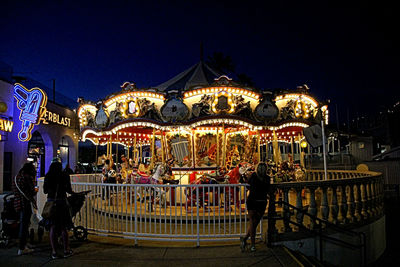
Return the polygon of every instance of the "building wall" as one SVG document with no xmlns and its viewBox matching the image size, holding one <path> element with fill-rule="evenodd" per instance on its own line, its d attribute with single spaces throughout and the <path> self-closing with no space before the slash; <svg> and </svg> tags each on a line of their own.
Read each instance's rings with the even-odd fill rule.
<svg viewBox="0 0 400 267">
<path fill-rule="evenodd" d="M 400 160 L 398 159 L 391 159 L 393 160 L 375 161 L 365 162 L 365 163 L 369 168 L 372 171 L 381 172 L 384 178 L 384 183 L 387 185 L 393 185 L 395 184 L 400 185 Z"/>
<path fill-rule="evenodd" d="M 47 125 L 42 121 L 37 125 L 34 126 L 32 133 L 36 131 L 40 133 L 45 144 L 45 172 L 47 172 L 53 158 L 57 156 L 58 145 L 63 137 L 69 148 L 69 161 L 72 168 L 74 168 L 78 158 L 78 135 L 79 137 L 78 119 L 74 111 L 48 101 L 46 107 L 48 111 L 58 114 L 61 118 L 66 117 L 71 119 L 69 126 L 61 125 L 55 121 L 47 121 Z M 17 107 L 15 98 L 13 97 L 14 91 L 12 84 L 6 83 L 0 81 L 0 96 L 7 99 L 9 108 L 8 114 L 14 122 L 12 133 L 8 133 L 8 140 L 0 144 L 0 192 L 3 192 L 3 185 L 4 181 L 3 174 L 4 166 L 2 166 L 4 154 L 4 152 L 12 152 L 12 177 L 14 177 L 25 162 L 26 162 L 28 154 L 28 142 L 23 142 L 18 139 L 18 132 L 20 131 L 22 123 L 19 119 L 20 111 Z"/>
<path fill-rule="evenodd" d="M 350 147 L 350 152 L 354 159 L 356 164 L 360 163 L 364 161 L 369 161 L 372 159 L 373 153 L 373 142 L 372 137 L 356 137 L 351 140 Z"/>
<path fill-rule="evenodd" d="M 6 112 L 0 113 L 0 117 L 3 118 L 7 118 L 12 121 L 13 113 L 13 96 L 8 93 L 9 92 L 13 90 L 13 85 L 2 80 L 0 80 L 0 102 L 2 102 L 6 103 L 8 108 Z M 4 164 L 4 159 L 5 145 L 6 141 L 2 140 L 0 143 L 0 192 L 3 192 L 3 186 Z M 7 135 L 7 138 L 11 134 L 0 132 L 3 136 Z"/>
</svg>

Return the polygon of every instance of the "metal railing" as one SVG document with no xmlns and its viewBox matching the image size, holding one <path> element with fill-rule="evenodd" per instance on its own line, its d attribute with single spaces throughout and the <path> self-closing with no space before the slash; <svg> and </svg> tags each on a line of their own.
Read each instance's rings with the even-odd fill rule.
<svg viewBox="0 0 400 267">
<path fill-rule="evenodd" d="M 117 237 L 134 239 L 136 245 L 139 240 L 194 242 L 199 246 L 200 242 L 211 241 L 228 241 L 237 240 L 247 232 L 248 220 L 246 206 L 246 185 L 240 184 L 163 185 L 143 184 L 105 184 L 81 182 L 72 182 L 74 192 L 91 190 L 80 213 L 75 218 L 75 226 L 82 226 L 88 229 L 89 233 Z M 262 238 L 262 223 L 257 230 L 257 238 Z"/>
<path fill-rule="evenodd" d="M 71 176 L 73 188 L 76 192 L 91 190 L 79 215 L 75 217 L 75 224 L 83 226 L 88 229 L 89 233 L 135 239 L 135 244 L 140 240 L 151 240 L 181 242 L 194 242 L 198 245 L 204 241 L 225 241 L 236 240 L 247 232 L 248 222 L 246 206 L 247 192 L 245 184 L 158 185 L 146 184 L 106 184 L 101 182 L 101 174 L 80 174 Z M 274 218 L 276 213 L 281 212 L 283 216 L 288 216 L 289 212 L 286 208 L 280 207 L 275 201 L 283 200 L 301 210 L 306 210 L 309 214 L 334 224 L 351 225 L 362 225 L 383 214 L 383 190 L 382 177 L 379 173 L 352 171 L 328 171 L 328 180 L 323 180 L 323 171 L 307 171 L 307 181 L 278 183 L 272 185 L 272 197 L 268 206 L 268 232 L 275 234 L 269 235 L 268 242 L 272 243 L 277 240 L 276 235 L 280 226 L 282 234 L 293 230 L 287 224 L 279 225 Z M 315 220 L 303 221 L 304 214 L 297 212 L 294 216 L 296 222 L 311 229 L 316 225 Z M 40 188 L 39 191 L 39 208 L 44 206 L 45 196 Z M 257 238 L 263 239 L 263 224 L 261 223 L 257 231 Z M 42 187 L 43 180 L 39 180 L 39 188 Z"/>
</svg>

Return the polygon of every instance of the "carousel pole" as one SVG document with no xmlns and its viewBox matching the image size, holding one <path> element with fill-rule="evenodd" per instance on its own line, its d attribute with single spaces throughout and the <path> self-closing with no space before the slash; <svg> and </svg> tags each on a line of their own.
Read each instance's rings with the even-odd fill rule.
<svg viewBox="0 0 400 267">
<path fill-rule="evenodd" d="M 107 155 L 107 159 L 109 159 L 112 152 L 111 151 L 111 141 L 112 135 L 110 135 L 110 137 L 107 141 L 108 151 Z"/>
<path fill-rule="evenodd" d="M 162 161 L 163 165 L 165 163 L 164 150 L 164 138 L 163 140 L 164 133 L 165 132 L 161 131 L 161 139 L 160 137 L 161 143 L 161 151 Z"/>
<path fill-rule="evenodd" d="M 106 153 L 108 159 L 109 151 L 109 143 L 107 138 L 106 144 L 106 148 L 107 152 Z"/>
<path fill-rule="evenodd" d="M 137 165 L 139 162 L 139 150 L 137 146 L 137 140 L 135 135 L 135 137 L 134 144 L 133 144 L 135 152 L 135 159 Z"/>
<path fill-rule="evenodd" d="M 129 161 L 130 152 L 129 150 L 130 150 L 129 142 L 128 140 L 127 147 L 127 157 Z"/>
<path fill-rule="evenodd" d="M 144 161 L 143 160 L 142 158 L 143 154 L 142 156 L 143 150 L 142 152 L 143 147 L 142 149 L 143 145 L 143 144 L 139 144 L 140 149 L 139 152 L 140 162 Z M 140 141 L 138 142 L 140 143 Z"/>
<path fill-rule="evenodd" d="M 328 178 L 327 172 L 327 168 L 326 151 L 326 140 L 324 126 L 324 122 L 325 121 L 321 120 L 322 132 L 323 151 L 323 156 L 324 168 L 325 180 L 329 179 Z"/>
<path fill-rule="evenodd" d="M 304 156 L 304 152 L 301 146 L 301 137 L 299 133 L 298 136 L 299 143 L 300 159 L 300 164 L 304 169 L 305 165 Z"/>
<path fill-rule="evenodd" d="M 110 158 L 109 158 L 111 163 L 111 167 L 113 164 L 112 149 L 112 136 L 111 134 L 110 141 Z"/>
<path fill-rule="evenodd" d="M 118 166 L 118 153 L 119 143 L 118 145 L 119 139 L 119 132 L 117 132 L 117 137 L 116 142 L 117 140 L 116 145 L 116 163 Z"/>
<path fill-rule="evenodd" d="M 151 145 L 151 154 L 150 169 L 152 169 L 154 165 L 155 157 L 156 156 L 154 152 L 155 152 L 155 129 L 153 128 L 152 140 Z"/>
<path fill-rule="evenodd" d="M 257 145 L 258 143 L 257 148 L 258 154 L 257 152 L 258 156 L 258 163 L 262 162 L 261 161 L 261 156 L 260 141 L 260 131 L 257 131 L 258 135 L 257 136 Z"/>
<path fill-rule="evenodd" d="M 249 131 L 247 133 L 247 145 L 245 150 L 246 152 L 244 156 L 245 157 L 245 161 L 250 161 L 251 157 L 250 153 L 251 151 L 250 146 L 251 148 L 251 139 Z"/>
<path fill-rule="evenodd" d="M 133 159 L 136 163 L 138 162 L 137 157 L 137 147 L 136 147 L 137 145 L 136 140 L 136 136 L 134 136 L 133 151 L 132 150 Z"/>
<path fill-rule="evenodd" d="M 293 139 L 294 139 L 292 135 L 291 137 L 291 148 L 292 160 L 294 163 L 294 148 Z"/>
<path fill-rule="evenodd" d="M 191 150 L 192 154 L 191 152 L 192 156 L 191 154 L 193 160 L 192 161 L 192 166 L 194 167 L 196 166 L 196 162 L 195 147 L 195 129 L 192 129 L 191 134 L 192 148 Z"/>
<path fill-rule="evenodd" d="M 99 138 L 98 137 L 96 143 L 95 158 L 95 162 L 96 170 L 97 172 L 98 160 L 98 150 Z"/>
<path fill-rule="evenodd" d="M 278 142 L 277 137 L 275 130 L 273 130 L 273 154 L 275 163 L 279 163 L 281 161 L 280 150 Z"/>
<path fill-rule="evenodd" d="M 220 147 L 219 142 L 219 126 L 217 126 L 216 131 L 216 144 L 217 148 L 216 163 L 217 167 L 219 166 L 220 162 L 219 157 L 221 156 L 219 154 L 220 150 L 219 152 Z"/>
<path fill-rule="evenodd" d="M 223 145 L 222 149 L 223 147 L 222 156 L 222 166 L 225 167 L 226 155 L 226 139 L 225 126 L 223 122 Z"/>
</svg>

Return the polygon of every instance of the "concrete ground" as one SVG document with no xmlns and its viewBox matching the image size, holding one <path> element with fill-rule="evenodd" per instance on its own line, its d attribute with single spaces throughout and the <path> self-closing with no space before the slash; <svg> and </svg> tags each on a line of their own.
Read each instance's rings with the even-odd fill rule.
<svg viewBox="0 0 400 267">
<path fill-rule="evenodd" d="M 261 242 L 257 243 L 257 251 L 253 252 L 247 251 L 242 253 L 239 247 L 239 241 L 232 243 L 210 243 L 196 247 L 194 243 L 186 243 L 182 242 L 174 243 L 141 241 L 136 247 L 133 240 L 89 235 L 87 241 L 81 242 L 71 239 L 71 247 L 75 254 L 67 259 L 61 258 L 54 260 L 50 258 L 51 248 L 49 243 L 48 232 L 45 232 L 43 239 L 40 243 L 34 243 L 35 250 L 32 254 L 19 256 L 17 254 L 17 240 L 12 240 L 6 248 L 0 248 L 0 266 L 112 266 L 214 266 L 302 266 L 294 259 L 282 248 L 267 248 L 265 244 Z M 4 195 L 0 195 L 0 213 L 3 207 L 2 199 Z M 60 244 L 59 253 L 62 257 L 62 246 Z"/>
<path fill-rule="evenodd" d="M 3 266 L 302 266 L 288 255 L 283 248 L 267 248 L 264 243 L 258 243 L 256 252 L 246 252 L 242 253 L 239 247 L 239 241 L 237 244 L 213 245 L 202 246 L 197 248 L 190 244 L 174 244 L 174 246 L 166 246 L 166 243 L 143 242 L 134 247 L 132 240 L 93 236 L 89 236 L 89 240 L 84 242 L 71 241 L 71 247 L 74 251 L 74 255 L 65 259 L 64 258 L 52 260 L 50 256 L 51 251 L 47 234 L 41 244 L 36 244 L 35 252 L 29 255 L 18 256 L 16 242 L 8 247 L 0 249 L 0 265 Z M 62 247 L 59 252 L 62 256 Z"/>
</svg>

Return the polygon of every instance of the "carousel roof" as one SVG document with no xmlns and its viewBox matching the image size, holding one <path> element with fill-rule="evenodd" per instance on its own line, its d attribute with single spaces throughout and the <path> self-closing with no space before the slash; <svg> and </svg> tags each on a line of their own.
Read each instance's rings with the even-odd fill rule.
<svg viewBox="0 0 400 267">
<path fill-rule="evenodd" d="M 196 86 L 202 86 L 206 87 L 214 83 L 216 78 L 218 78 L 221 74 L 214 70 L 212 68 L 202 61 L 192 66 L 188 69 L 182 72 L 176 76 L 165 82 L 157 86 L 155 86 L 158 90 L 167 92 L 172 90 L 185 91 Z"/>
<path fill-rule="evenodd" d="M 144 140 L 143 136 L 162 134 L 166 132 L 173 134 L 182 133 L 192 134 L 194 129 L 198 131 L 213 131 L 222 125 L 232 133 L 243 131 L 257 131 L 268 139 L 271 131 L 276 131 L 281 140 L 289 141 L 289 136 L 296 137 L 301 130 L 316 122 L 320 122 L 322 118 L 328 119 L 327 105 L 319 101 L 309 94 L 309 88 L 305 85 L 299 87 L 295 90 L 286 90 L 274 95 L 267 92 L 260 92 L 253 88 L 244 87 L 225 75 L 221 75 L 202 61 L 201 61 L 167 81 L 150 89 L 138 89 L 133 82 L 126 82 L 121 86 L 122 90 L 112 94 L 102 101 L 95 103 L 81 100 L 78 112 L 83 140 L 87 138 L 98 143 L 110 139 L 129 138 L 136 135 Z"/>
</svg>

